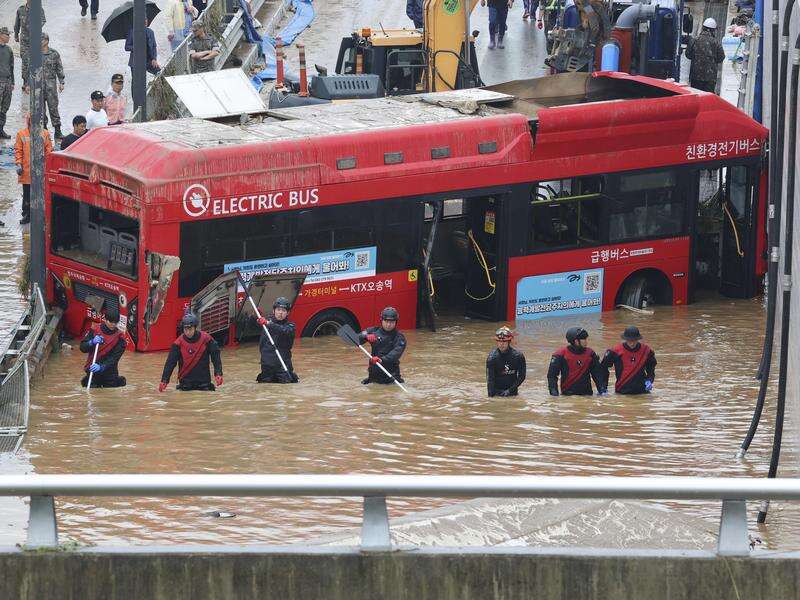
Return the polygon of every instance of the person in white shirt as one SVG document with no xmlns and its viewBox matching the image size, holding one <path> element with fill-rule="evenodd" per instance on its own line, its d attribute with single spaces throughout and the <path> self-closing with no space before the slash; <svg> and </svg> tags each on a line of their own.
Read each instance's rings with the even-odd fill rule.
<svg viewBox="0 0 800 600">
<path fill-rule="evenodd" d="M 91 109 L 86 113 L 87 129 L 92 129 L 98 127 L 108 126 L 109 123 L 107 114 L 103 107 L 104 100 L 104 96 L 102 92 L 97 90 L 92 92 L 90 97 L 91 101 Z"/>
</svg>

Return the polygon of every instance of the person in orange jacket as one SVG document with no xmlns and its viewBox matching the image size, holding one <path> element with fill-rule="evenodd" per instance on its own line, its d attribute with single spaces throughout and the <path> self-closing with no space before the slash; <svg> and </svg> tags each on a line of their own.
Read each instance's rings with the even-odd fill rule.
<svg viewBox="0 0 800 600">
<path fill-rule="evenodd" d="M 30 223 L 30 195 L 31 173 L 31 151 L 30 128 L 31 118 L 29 113 L 25 116 L 26 128 L 18 132 L 16 136 L 15 147 L 15 161 L 18 178 L 18 182 L 23 185 L 22 217 L 20 224 L 26 224 Z M 53 151 L 53 146 L 48 129 L 42 129 L 41 133 L 44 144 L 44 152 L 45 156 Z"/>
</svg>

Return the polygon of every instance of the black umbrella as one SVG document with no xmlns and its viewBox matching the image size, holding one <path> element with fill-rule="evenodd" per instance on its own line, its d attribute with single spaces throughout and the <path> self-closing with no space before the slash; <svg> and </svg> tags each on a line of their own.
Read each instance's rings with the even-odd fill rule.
<svg viewBox="0 0 800 600">
<path fill-rule="evenodd" d="M 127 1 L 115 9 L 113 11 L 104 24 L 102 29 L 101 34 L 108 43 L 117 40 L 126 40 L 129 33 L 133 26 L 133 15 L 134 1 Z M 146 5 L 146 17 L 149 24 L 160 11 L 160 10 L 153 0 L 147 0 Z"/>
</svg>

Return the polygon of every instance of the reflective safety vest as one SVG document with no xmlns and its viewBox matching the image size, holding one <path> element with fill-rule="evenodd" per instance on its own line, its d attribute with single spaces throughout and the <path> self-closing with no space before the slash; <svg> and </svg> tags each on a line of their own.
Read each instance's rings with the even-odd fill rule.
<svg viewBox="0 0 800 600">
<path fill-rule="evenodd" d="M 111 351 L 116 345 L 122 334 L 118 328 L 113 334 L 107 334 L 102 331 L 100 324 L 93 324 L 90 329 L 92 336 L 100 335 L 104 338 L 104 342 L 100 346 L 97 352 L 97 361 L 99 361 Z M 88 368 L 94 363 L 94 351 L 90 351 L 87 356 L 85 367 Z"/>
<path fill-rule="evenodd" d="M 647 359 L 652 350 L 646 344 L 640 343 L 639 348 L 635 351 L 630 350 L 625 344 L 619 344 L 611 350 L 619 356 L 622 362 L 622 372 L 615 384 L 615 390 L 618 392 L 636 376 L 645 367 Z"/>
<path fill-rule="evenodd" d="M 561 381 L 561 389 L 562 393 L 568 392 L 572 386 L 583 378 L 587 374 L 592 362 L 593 352 L 591 348 L 585 348 L 584 352 L 579 354 L 569 351 L 566 346 L 554 353 L 554 356 L 559 356 L 564 359 L 567 365 L 567 377 Z"/>
<path fill-rule="evenodd" d="M 186 339 L 185 335 L 179 336 L 173 343 L 178 346 L 181 356 L 181 366 L 178 375 L 179 380 L 185 378 L 195 367 L 204 353 L 208 345 L 213 339 L 211 335 L 203 331 L 201 331 L 197 339 L 193 343 Z"/>
</svg>

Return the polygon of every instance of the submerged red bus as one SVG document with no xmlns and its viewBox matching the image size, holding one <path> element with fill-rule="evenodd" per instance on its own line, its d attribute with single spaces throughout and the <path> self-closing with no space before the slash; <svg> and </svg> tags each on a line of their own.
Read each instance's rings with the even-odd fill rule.
<svg viewBox="0 0 800 600">
<path fill-rule="evenodd" d="M 67 333 L 82 335 L 93 310 L 118 305 L 133 346 L 142 351 L 166 349 L 175 337 L 178 322 L 199 292 L 226 272 L 306 276 L 292 314 L 301 335 L 324 334 L 344 322 L 357 328 L 372 323 L 385 304 L 399 308 L 401 328 L 422 325 L 443 309 L 491 320 L 527 319 L 610 310 L 620 304 L 687 303 L 696 289 L 707 286 L 733 297 L 753 297 L 765 270 L 766 169 L 763 159 L 767 130 L 719 97 L 670 82 L 618 73 L 573 73 L 473 90 L 282 109 L 259 115 L 243 125 L 188 119 L 94 129 L 65 151 L 48 156 L 46 181 L 48 297 L 64 306 Z M 220 299 L 197 307 L 204 327 L 229 338 L 241 302 Z"/>
</svg>

